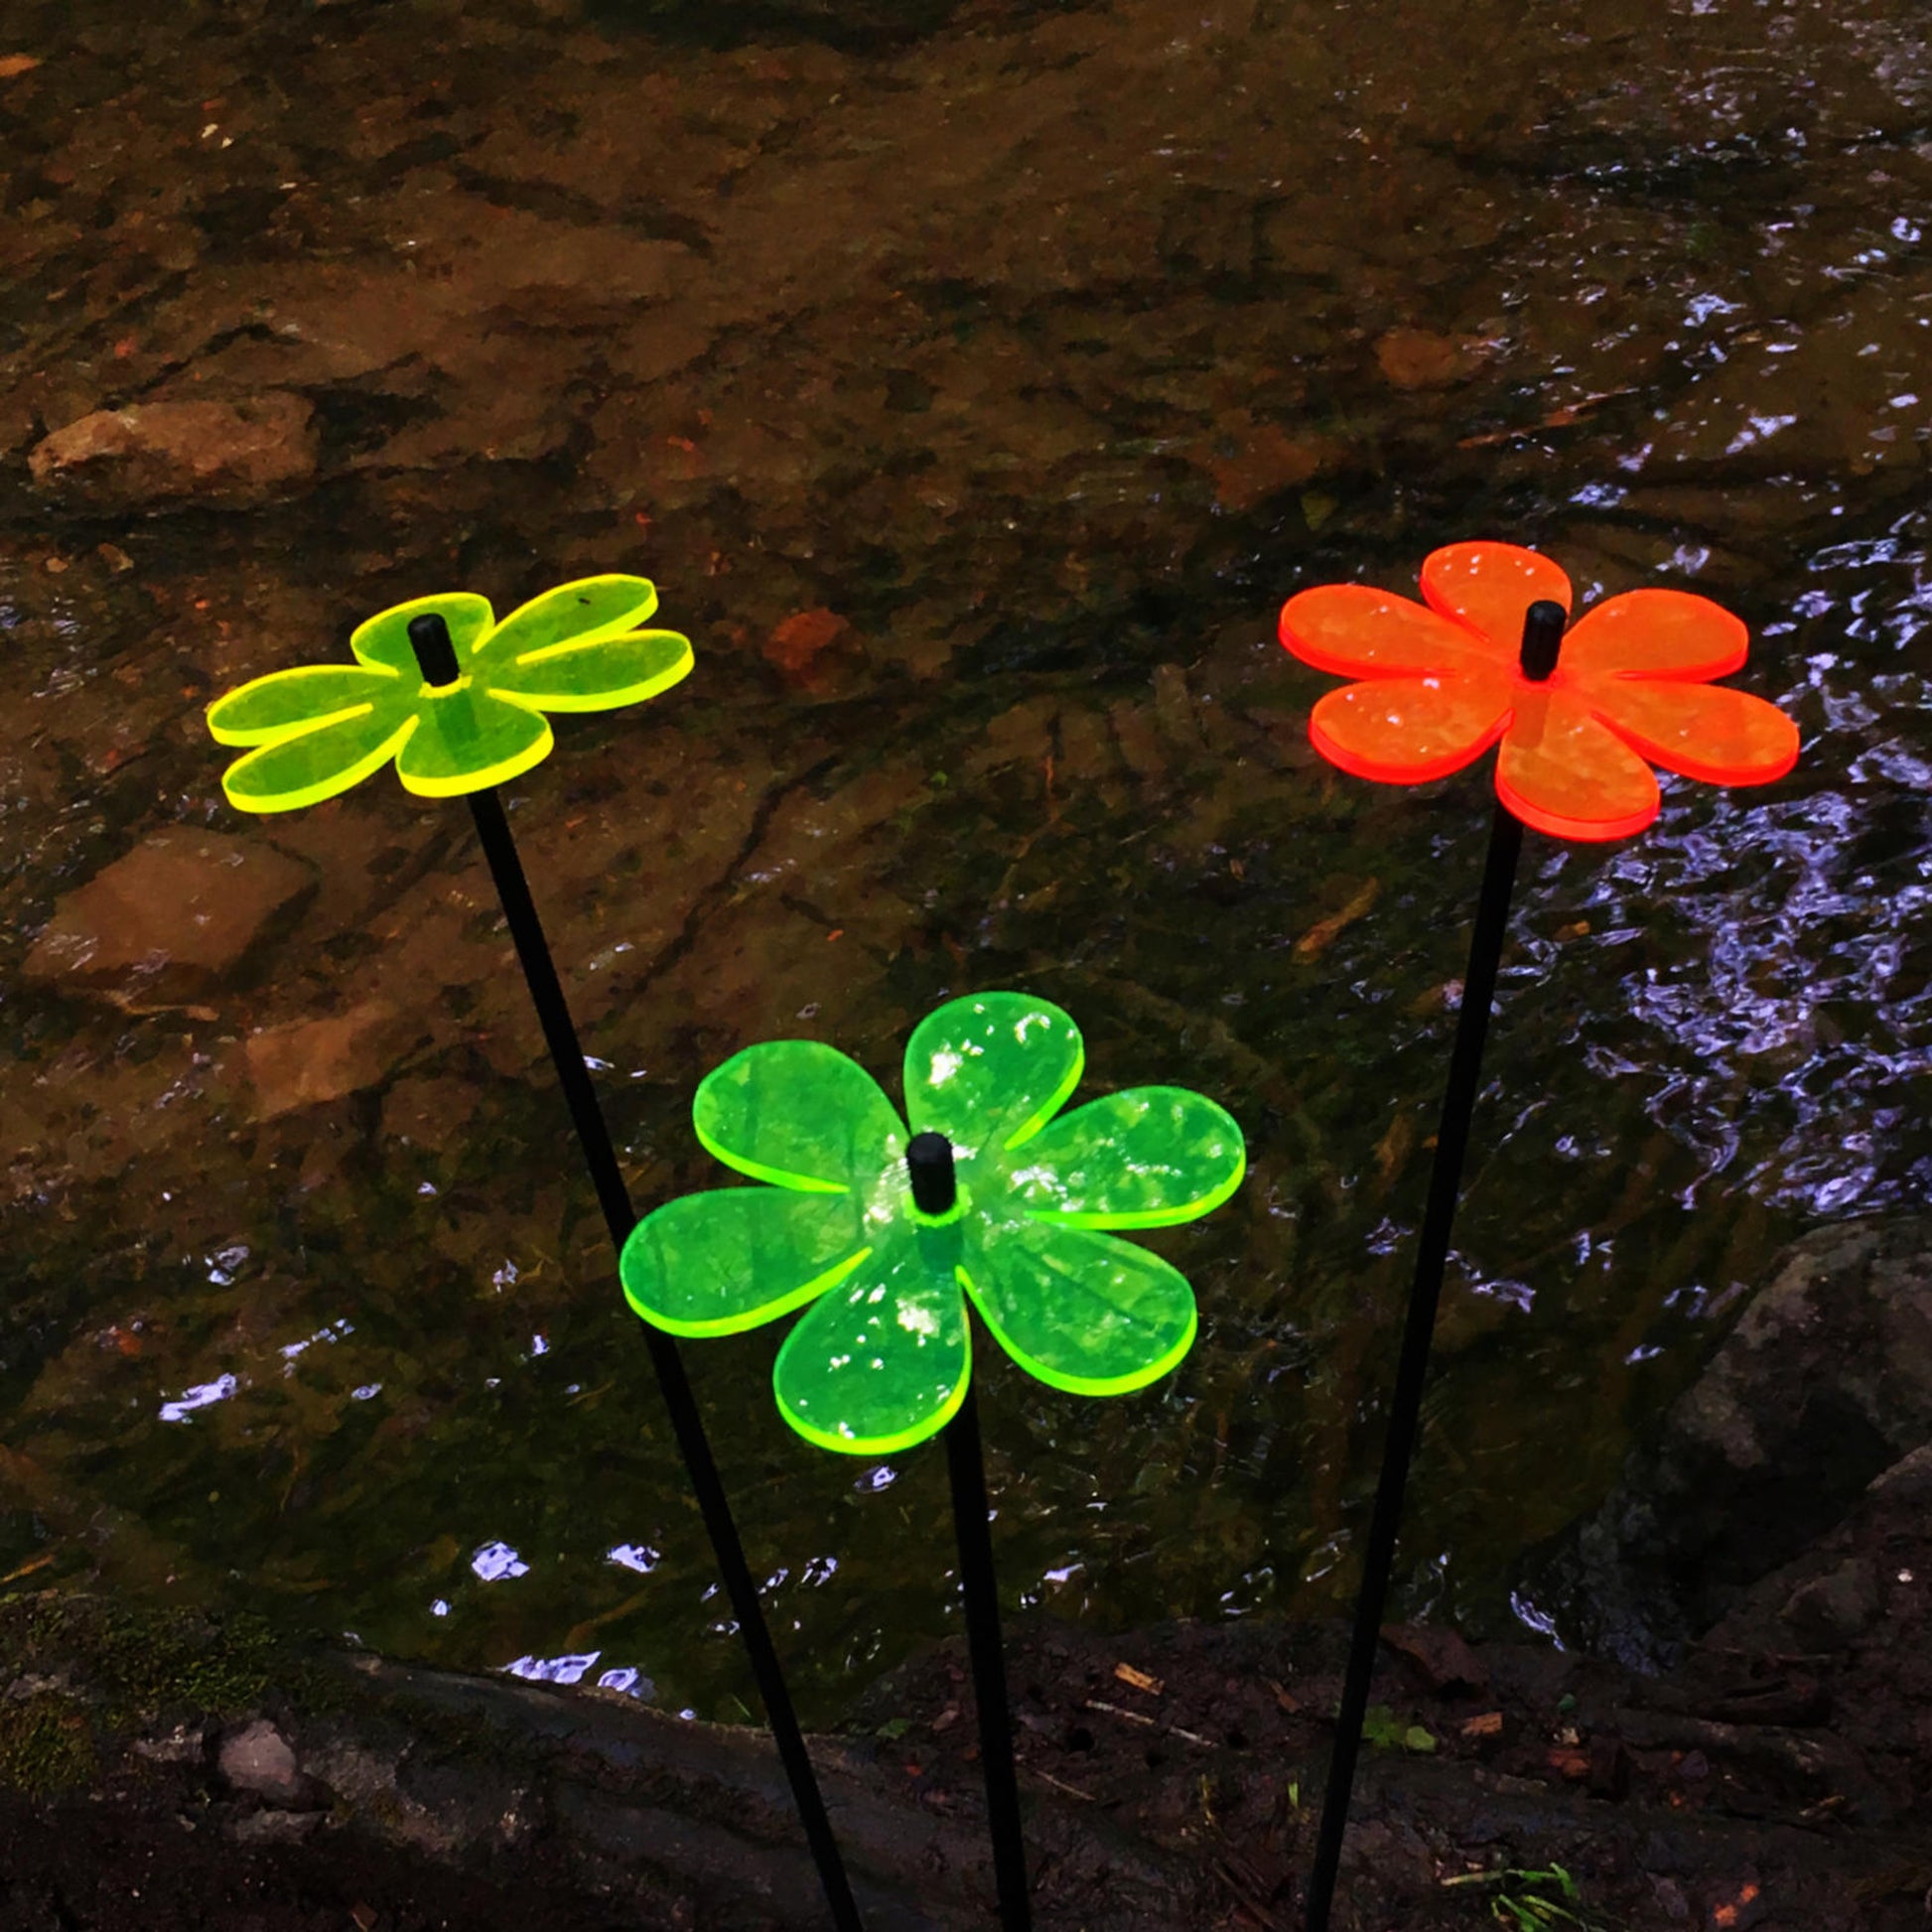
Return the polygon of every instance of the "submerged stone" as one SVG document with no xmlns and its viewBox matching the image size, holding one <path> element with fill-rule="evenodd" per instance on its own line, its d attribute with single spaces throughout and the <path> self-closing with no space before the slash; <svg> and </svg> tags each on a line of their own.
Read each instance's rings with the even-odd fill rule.
<svg viewBox="0 0 1932 1932">
<path fill-rule="evenodd" d="M 197 1003 L 230 982 L 281 921 L 301 905 L 315 888 L 311 870 L 266 843 L 217 832 L 176 827 L 156 833 L 60 900 L 22 968 L 26 980 L 109 1000 L 133 1011 L 145 1011 Z"/>
<path fill-rule="evenodd" d="M 36 483 L 85 497 L 97 507 L 124 508 L 180 497 L 251 500 L 308 478 L 317 469 L 318 449 L 310 403 L 296 394 L 272 391 L 238 402 L 163 402 L 92 412 L 47 436 L 33 451 L 28 462 Z"/>
</svg>

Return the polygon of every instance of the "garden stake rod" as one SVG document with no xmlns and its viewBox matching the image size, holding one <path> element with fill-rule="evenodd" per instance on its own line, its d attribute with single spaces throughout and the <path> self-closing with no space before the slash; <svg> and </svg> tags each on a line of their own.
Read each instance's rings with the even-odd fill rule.
<svg viewBox="0 0 1932 1932">
<path fill-rule="evenodd" d="M 1004 1932 L 1031 1932 L 1031 1907 L 989 1521 L 989 1505 L 975 1392 L 969 1381 L 963 1404 L 943 1430 L 961 1571 L 961 1587 L 974 1686 L 1000 1916 Z M 927 1132 L 912 1136 L 904 1156 L 915 1204 L 924 1215 L 944 1215 L 955 1205 L 956 1182 L 951 1145 L 942 1134 Z"/>
<path fill-rule="evenodd" d="M 1422 1229 L 1374 1505 L 1308 1899 L 1306 1932 L 1327 1932 L 1380 1632 L 1389 1590 L 1408 1473 L 1415 1449 L 1431 1346 L 1464 1163 L 1483 1050 L 1522 842 L 1522 824 L 1499 799 L 1494 812 Z M 1566 622 L 1563 606 L 1543 599 L 1528 606 L 1520 654 L 1522 675 L 1539 683 L 1556 669 Z"/>
<path fill-rule="evenodd" d="M 702 1421 L 674 1337 L 653 1327 L 646 1330 L 653 1365 L 750 1660 L 835 1926 L 842 1932 L 862 1932 L 861 1920 Z M 493 786 L 468 792 L 468 802 L 615 1249 L 621 1253 L 636 1219 L 505 813 Z M 445 618 L 429 613 L 410 621 L 407 632 L 426 682 L 435 688 L 453 684 L 462 673 Z"/>
</svg>

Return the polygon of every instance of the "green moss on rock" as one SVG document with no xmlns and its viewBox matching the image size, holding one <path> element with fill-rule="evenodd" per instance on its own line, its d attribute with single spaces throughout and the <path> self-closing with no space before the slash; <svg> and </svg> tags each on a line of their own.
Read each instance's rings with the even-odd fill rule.
<svg viewBox="0 0 1932 1932">
<path fill-rule="evenodd" d="M 76 1700 L 59 1693 L 38 1692 L 21 1699 L 0 1699 L 0 1785 L 36 1799 L 87 1784 L 95 1774 L 98 1761 L 87 1712 Z"/>
<path fill-rule="evenodd" d="M 229 1715 L 249 1710 L 263 1697 L 281 1649 L 265 1621 L 245 1615 L 216 1619 L 173 1608 L 54 1592 L 0 1599 L 0 1680 L 59 1666 L 100 1706 L 109 1725 L 118 1728 L 171 1713 Z"/>
</svg>

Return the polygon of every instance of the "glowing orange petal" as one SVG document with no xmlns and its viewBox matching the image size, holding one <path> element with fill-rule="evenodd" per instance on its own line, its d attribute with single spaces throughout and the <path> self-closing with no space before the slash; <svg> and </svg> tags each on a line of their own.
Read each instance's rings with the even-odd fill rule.
<svg viewBox="0 0 1932 1932">
<path fill-rule="evenodd" d="M 1328 693 L 1314 706 L 1310 725 L 1311 740 L 1323 757 L 1347 772 L 1383 782 L 1415 783 L 1445 776 L 1462 767 L 1493 743 L 1509 716 L 1511 680 L 1508 672 L 1486 666 L 1474 671 L 1441 676 L 1380 678 Z"/>
<path fill-rule="evenodd" d="M 1704 680 L 1726 675 L 1744 665 L 1749 635 L 1742 621 L 1708 599 L 1672 589 L 1645 589 L 1622 594 L 1589 610 L 1563 639 L 1559 673 L 1566 682 L 1632 674 L 1673 679 Z"/>
<path fill-rule="evenodd" d="M 1690 777 L 1721 784 L 1762 783 L 1781 777 L 1795 765 L 1799 745 L 1796 725 L 1772 704 L 1746 693 L 1720 687 L 1630 678 L 1608 680 L 1586 694 L 1591 711 L 1647 759 Z"/>
<path fill-rule="evenodd" d="M 1523 823 L 1555 837 L 1590 841 L 1620 838 L 1641 830 L 1656 817 L 1660 801 L 1656 779 L 1648 764 L 1576 697 L 1557 687 L 1526 685 L 1517 690 L 1514 713 L 1503 738 L 1496 769 L 1496 789 L 1504 805 Z"/>
<path fill-rule="evenodd" d="M 1487 661 L 1481 645 L 1462 629 L 1419 604 L 1367 586 L 1328 585 L 1302 592 L 1284 604 L 1279 624 L 1280 640 L 1292 654 L 1321 670 L 1356 676 L 1380 676 L 1461 669 Z"/>
<path fill-rule="evenodd" d="M 1473 628 L 1514 663 L 1519 660 L 1525 613 L 1532 602 L 1555 601 L 1568 613 L 1572 604 L 1572 586 L 1561 568 L 1538 553 L 1516 545 L 1483 541 L 1456 544 L 1436 550 L 1425 561 L 1421 574 L 1424 599 L 1433 609 Z"/>
</svg>

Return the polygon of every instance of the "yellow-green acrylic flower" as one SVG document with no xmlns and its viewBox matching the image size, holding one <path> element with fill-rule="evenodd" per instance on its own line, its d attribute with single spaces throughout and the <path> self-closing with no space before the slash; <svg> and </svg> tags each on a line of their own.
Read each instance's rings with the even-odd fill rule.
<svg viewBox="0 0 1932 1932">
<path fill-rule="evenodd" d="M 921 1021 L 905 1047 L 903 1081 L 909 1127 L 867 1071 L 830 1045 L 800 1039 L 748 1046 L 705 1077 L 693 1100 L 697 1138 L 716 1158 L 765 1185 L 717 1189 L 676 1198 L 641 1220 L 622 1248 L 620 1277 L 632 1311 L 657 1327 L 682 1336 L 729 1335 L 808 1308 L 778 1352 L 772 1383 L 782 1418 L 810 1443 L 839 1452 L 880 1455 L 935 1435 L 965 1402 L 971 1367 L 968 1298 L 1004 1351 L 1035 1378 L 1070 1393 L 1105 1397 L 1145 1387 L 1179 1364 L 1198 1329 L 1193 1290 L 1172 1265 L 1112 1232 L 1182 1225 L 1231 1196 L 1246 1167 L 1241 1130 L 1219 1105 L 1184 1088 L 1147 1087 L 1118 1091 L 1061 1116 L 1085 1063 L 1080 1032 L 1061 1009 L 1031 996 L 996 991 L 951 1001 Z M 917 1210 L 904 1159 L 914 1132 L 944 1136 L 956 1163 L 956 1205 L 937 1217 Z"/>
<path fill-rule="evenodd" d="M 222 774 L 223 790 L 233 807 L 258 814 L 297 809 L 346 790 L 394 759 L 403 787 L 424 796 L 451 796 L 477 791 L 516 776 L 544 759 L 555 741 L 545 712 L 604 710 L 647 699 L 682 679 L 694 661 L 690 642 L 678 632 L 639 628 L 657 608 L 656 589 L 642 578 L 608 574 L 566 584 L 524 604 L 497 623 L 487 599 L 471 593 L 446 593 L 395 606 L 360 623 L 349 640 L 356 663 L 311 665 L 270 673 L 218 698 L 207 710 L 207 726 L 216 743 L 253 748 Z M 410 621 L 432 615 L 446 621 L 460 672 L 448 685 L 426 683 L 409 636 Z"/>
</svg>

